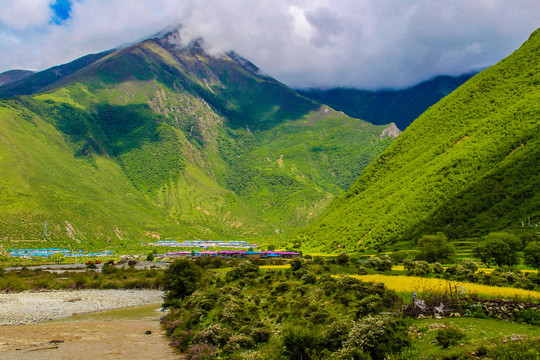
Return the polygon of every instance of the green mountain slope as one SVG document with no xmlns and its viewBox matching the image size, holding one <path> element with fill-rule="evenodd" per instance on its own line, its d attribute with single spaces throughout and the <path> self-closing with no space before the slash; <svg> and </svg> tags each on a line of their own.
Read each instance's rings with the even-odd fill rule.
<svg viewBox="0 0 540 360">
<path fill-rule="evenodd" d="M 49 236 L 53 239 L 99 244 L 147 240 L 159 237 L 196 238 L 265 237 L 307 225 L 323 211 L 334 197 L 343 193 L 367 165 L 391 143 L 392 138 L 381 136 L 386 126 L 375 126 L 313 102 L 273 79 L 259 74 L 256 67 L 234 53 L 217 57 L 206 55 L 199 41 L 181 49 L 166 38 L 152 39 L 108 54 L 46 86 L 43 92 L 2 101 L 0 109 L 0 126 L 3 140 L 0 144 L 0 219 L 0 240 L 41 239 L 46 221 Z"/>
<path fill-rule="evenodd" d="M 540 221 L 540 142 L 540 31 L 536 30 L 519 50 L 496 65 L 477 75 L 423 114 L 382 154 L 367 168 L 346 194 L 334 202 L 321 218 L 302 235 L 306 247 L 334 250 L 340 247 L 350 250 L 415 238 L 419 235 L 441 231 L 454 238 L 480 236 L 492 231 L 520 227 L 522 219 L 531 218 L 532 224 Z"/>
<path fill-rule="evenodd" d="M 404 130 L 419 116 L 426 110 L 471 78 L 475 74 L 467 74 L 459 76 L 440 76 L 406 89 L 398 90 L 371 91 L 345 88 L 339 88 L 323 90 L 319 89 L 297 90 L 300 94 L 319 102 L 323 103 L 352 117 L 363 119 L 374 124 L 387 124 L 393 121 L 399 129 Z"/>
</svg>

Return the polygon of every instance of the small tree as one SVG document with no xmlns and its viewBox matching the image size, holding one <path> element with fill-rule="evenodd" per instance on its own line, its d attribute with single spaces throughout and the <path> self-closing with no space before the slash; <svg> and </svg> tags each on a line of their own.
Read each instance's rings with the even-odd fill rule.
<svg viewBox="0 0 540 360">
<path fill-rule="evenodd" d="M 417 255 L 417 259 L 426 261 L 431 263 L 438 262 L 448 262 L 455 253 L 453 245 L 447 243 L 447 237 L 443 233 L 439 233 L 436 235 L 426 235 L 422 236 L 418 242 L 419 253 Z"/>
<path fill-rule="evenodd" d="M 336 263 L 342 265 L 346 265 L 349 261 L 349 255 L 346 253 L 340 253 L 336 258 Z"/>
<path fill-rule="evenodd" d="M 290 263 L 292 272 L 293 271 L 297 271 L 301 269 L 304 265 L 304 261 L 300 258 L 293 258 Z"/>
<path fill-rule="evenodd" d="M 196 290 L 201 279 L 202 271 L 194 262 L 186 259 L 176 259 L 163 274 L 163 287 L 166 292 L 164 298 L 163 308 L 177 307 L 179 301 L 185 297 L 191 294 Z"/>
<path fill-rule="evenodd" d="M 147 261 L 153 261 L 154 259 L 154 254 L 155 253 L 152 252 L 148 253 L 148 254 L 146 258 Z"/>
<path fill-rule="evenodd" d="M 475 247 L 475 255 L 479 257 L 482 262 L 488 266 L 492 261 L 499 267 L 506 265 L 511 266 L 517 264 L 519 259 L 517 254 L 522 245 L 521 240 L 516 236 L 502 232 L 497 233 L 491 233 L 484 237 L 484 240 Z"/>
<path fill-rule="evenodd" d="M 524 251 L 525 257 L 524 256 L 524 261 L 526 265 L 532 267 L 537 270 L 540 269 L 540 242 L 536 241 L 535 241 L 526 246 Z"/>
</svg>

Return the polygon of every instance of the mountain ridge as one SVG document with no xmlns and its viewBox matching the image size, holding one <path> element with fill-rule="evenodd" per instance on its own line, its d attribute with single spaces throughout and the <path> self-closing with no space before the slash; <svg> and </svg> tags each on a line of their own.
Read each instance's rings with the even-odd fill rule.
<svg viewBox="0 0 540 360">
<path fill-rule="evenodd" d="M 393 121 L 399 129 L 404 130 L 419 116 L 426 110 L 456 89 L 476 74 L 475 72 L 458 76 L 442 75 L 404 89 L 372 91 L 350 88 L 310 89 L 302 89 L 296 90 L 302 95 L 343 112 L 350 116 L 363 119 L 374 124 L 387 124 Z"/>
</svg>

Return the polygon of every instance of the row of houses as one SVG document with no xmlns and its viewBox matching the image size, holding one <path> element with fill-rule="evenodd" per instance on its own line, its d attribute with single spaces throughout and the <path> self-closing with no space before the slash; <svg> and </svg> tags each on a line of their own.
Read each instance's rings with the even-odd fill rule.
<svg viewBox="0 0 540 360">
<path fill-rule="evenodd" d="M 250 244 L 245 241 L 236 241 L 202 240 L 187 240 L 182 242 L 174 241 L 158 241 L 155 243 L 148 243 L 147 245 L 151 246 L 174 247 L 195 247 L 202 248 L 215 247 L 238 248 L 256 248 L 259 246 L 256 244 Z"/>
<path fill-rule="evenodd" d="M 84 253 L 80 250 L 76 251 L 72 251 L 68 249 L 63 249 L 51 248 L 49 249 L 10 249 L 6 250 L 9 255 L 13 257 L 27 258 L 34 257 L 50 257 L 56 254 L 61 254 L 65 257 L 96 257 L 107 256 L 111 255 L 111 251 L 106 251 L 98 253 Z"/>
<path fill-rule="evenodd" d="M 259 252 L 255 251 L 228 251 L 189 251 L 169 252 L 165 254 L 168 257 L 213 257 L 230 258 L 271 259 L 289 259 L 302 256 L 299 252 L 276 251 L 263 251 Z"/>
</svg>

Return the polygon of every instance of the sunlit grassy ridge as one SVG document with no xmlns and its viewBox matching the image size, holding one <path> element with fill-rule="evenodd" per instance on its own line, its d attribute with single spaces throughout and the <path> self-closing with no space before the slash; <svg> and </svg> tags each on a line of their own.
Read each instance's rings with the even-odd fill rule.
<svg viewBox="0 0 540 360">
<path fill-rule="evenodd" d="M 471 283 L 451 281 L 442 279 L 427 278 L 410 276 L 390 276 L 376 274 L 378 275 L 350 275 L 353 277 L 362 281 L 383 283 L 389 289 L 399 292 L 411 293 L 415 292 L 419 294 L 432 293 L 448 293 L 451 287 L 452 291 L 455 291 L 455 287 L 458 286 L 458 292 L 465 291 L 466 294 L 470 294 L 490 297 L 507 298 L 515 298 L 536 300 L 540 300 L 540 292 L 514 288 L 483 285 Z"/>
<path fill-rule="evenodd" d="M 540 143 L 540 31 L 536 31 L 520 49 L 496 65 L 480 73 L 424 113 L 382 154 L 367 168 L 345 195 L 336 200 L 322 217 L 298 238 L 307 250 L 355 250 L 377 245 L 416 239 L 421 235 L 442 231 L 452 239 L 484 236 L 489 232 L 521 227 L 522 220 L 530 217 L 533 224 L 540 222 Z"/>
</svg>

